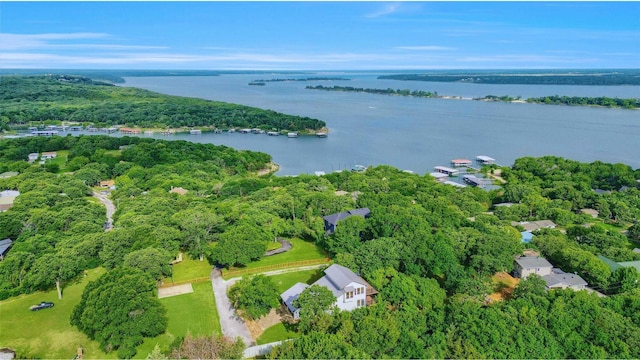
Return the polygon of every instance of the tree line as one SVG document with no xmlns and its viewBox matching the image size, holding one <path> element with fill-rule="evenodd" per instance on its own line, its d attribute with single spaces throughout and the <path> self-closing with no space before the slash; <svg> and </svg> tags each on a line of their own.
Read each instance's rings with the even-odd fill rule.
<svg viewBox="0 0 640 360">
<path fill-rule="evenodd" d="M 0 122 L 6 129 L 10 126 L 26 127 L 33 122 L 59 123 L 65 121 L 93 124 L 100 127 L 108 127 L 116 125 L 169 128 L 204 126 L 211 126 L 221 128 L 242 127 L 300 131 L 321 129 L 326 126 L 325 122 L 310 118 L 283 114 L 274 111 L 227 103 L 191 98 L 165 95 L 141 89 L 111 86 L 82 77 L 62 75 L 50 76 L 2 76 L 1 80 L 3 85 L 0 89 Z"/>
<path fill-rule="evenodd" d="M 327 87 L 320 85 L 315 86 L 307 86 L 306 89 L 317 90 L 333 91 L 354 92 L 360 92 L 377 94 L 394 95 L 407 96 L 427 98 L 435 98 L 439 97 L 437 92 L 432 92 L 417 90 L 412 91 L 408 89 L 390 89 L 392 88 L 385 89 L 363 88 L 359 88 L 347 86 L 337 86 Z"/>
<path fill-rule="evenodd" d="M 585 71 L 568 74 L 559 73 L 555 74 L 524 74 L 511 72 L 499 73 L 501 74 L 473 73 L 429 74 L 400 74 L 384 75 L 378 76 L 378 79 L 385 79 L 409 81 L 452 82 L 479 83 L 492 84 L 513 84 L 536 85 L 580 85 L 603 86 L 626 85 L 640 85 L 640 78 L 638 70 L 619 70 L 606 73 L 601 73 Z"/>
</svg>

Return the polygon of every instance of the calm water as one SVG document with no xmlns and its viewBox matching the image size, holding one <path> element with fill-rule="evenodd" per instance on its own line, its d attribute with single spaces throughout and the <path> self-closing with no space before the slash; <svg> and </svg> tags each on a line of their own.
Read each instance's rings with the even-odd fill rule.
<svg viewBox="0 0 640 360">
<path fill-rule="evenodd" d="M 127 78 L 125 86 L 137 87 L 168 94 L 202 98 L 246 105 L 324 120 L 331 131 L 327 138 L 303 137 L 293 139 L 263 135 L 230 133 L 218 134 L 158 136 L 164 138 L 210 143 L 269 153 L 280 166 L 279 175 L 292 175 L 317 171 L 329 172 L 341 169 L 350 169 L 354 164 L 370 165 L 387 164 L 421 174 L 431 172 L 435 165 L 448 165 L 451 158 L 474 158 L 478 155 L 487 155 L 497 159 L 500 164 L 509 165 L 518 157 L 553 155 L 589 162 L 596 160 L 625 163 L 635 168 L 640 168 L 640 111 L 528 104 L 492 103 L 466 100 L 426 99 L 358 93 L 329 92 L 303 89 L 308 85 L 345 86 L 436 91 L 441 95 L 476 97 L 488 95 L 535 97 L 551 95 L 584 96 L 590 97 L 603 96 L 627 98 L 640 97 L 640 87 L 625 86 L 609 87 L 587 86 L 482 85 L 476 84 L 412 82 L 376 79 L 377 74 L 331 73 L 307 75 L 224 75 L 216 77 L 157 77 Z M 354 79 L 350 81 L 316 82 L 275 82 L 262 86 L 248 86 L 251 80 L 275 78 L 305 78 L 311 76 L 337 76 Z"/>
</svg>

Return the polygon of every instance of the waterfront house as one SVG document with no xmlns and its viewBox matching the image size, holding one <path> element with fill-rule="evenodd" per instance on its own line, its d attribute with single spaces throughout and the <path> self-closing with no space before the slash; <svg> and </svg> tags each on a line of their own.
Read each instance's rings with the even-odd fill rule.
<svg viewBox="0 0 640 360">
<path fill-rule="evenodd" d="M 542 276 L 550 275 L 553 267 L 551 263 L 545 259 L 537 256 L 523 256 L 515 258 L 515 263 L 514 276 L 519 278 L 524 279 L 530 275 L 534 274 L 544 277 Z"/>
<path fill-rule="evenodd" d="M 340 221 L 354 215 L 361 216 L 367 219 L 370 215 L 370 210 L 367 208 L 358 208 L 360 209 L 355 209 L 347 211 L 329 215 L 323 217 L 324 223 L 324 228 L 327 234 L 327 235 L 332 234 L 335 230 L 339 221 Z"/>
<path fill-rule="evenodd" d="M 331 291 L 335 298 L 334 306 L 343 311 L 351 311 L 369 305 L 373 302 L 373 295 L 379 293 L 363 279 L 348 268 L 337 264 L 333 264 L 324 270 L 325 276 L 316 281 L 313 285 L 318 285 L 326 287 Z M 309 285 L 298 283 L 281 294 L 281 298 L 296 320 L 299 318 L 299 309 L 292 305 L 298 297 Z"/>
</svg>

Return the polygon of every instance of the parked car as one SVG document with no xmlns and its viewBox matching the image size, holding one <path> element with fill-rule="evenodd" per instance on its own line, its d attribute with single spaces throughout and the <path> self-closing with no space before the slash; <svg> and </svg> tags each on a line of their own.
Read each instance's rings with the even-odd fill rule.
<svg viewBox="0 0 640 360">
<path fill-rule="evenodd" d="M 41 302 L 41 303 L 31 306 L 30 309 L 32 311 L 37 311 L 43 309 L 50 308 L 54 306 L 54 303 L 52 302 Z"/>
</svg>

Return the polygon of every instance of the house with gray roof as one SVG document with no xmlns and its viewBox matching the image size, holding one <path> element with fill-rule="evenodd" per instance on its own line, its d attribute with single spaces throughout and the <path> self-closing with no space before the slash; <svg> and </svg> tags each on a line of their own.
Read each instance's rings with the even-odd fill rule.
<svg viewBox="0 0 640 360">
<path fill-rule="evenodd" d="M 543 277 L 551 274 L 553 266 L 550 262 L 543 258 L 536 256 L 522 256 L 515 259 L 515 264 L 514 275 L 519 278 L 524 279 L 530 275 L 535 274 Z"/>
<path fill-rule="evenodd" d="M 567 273 L 557 268 L 553 268 L 551 274 L 542 277 L 546 284 L 547 289 L 565 289 L 582 290 L 587 287 L 588 283 L 577 274 Z"/>
<path fill-rule="evenodd" d="M 10 248 L 12 244 L 12 240 L 7 238 L 8 239 L 1 240 L 0 243 L 0 260 L 4 260 L 4 259 Z"/>
<path fill-rule="evenodd" d="M 309 285 L 299 282 L 294 285 L 290 288 L 281 294 L 280 296 L 283 302 L 293 316 L 294 319 L 299 319 L 299 309 L 294 306 L 293 303 L 298 297 Z"/>
<path fill-rule="evenodd" d="M 365 218 L 368 218 L 370 214 L 370 210 L 367 208 L 359 208 L 356 209 L 329 215 L 323 217 L 324 223 L 325 232 L 329 235 L 335 232 L 338 222 L 352 216 L 361 216 Z"/>
<path fill-rule="evenodd" d="M 332 293 L 336 299 L 334 306 L 344 311 L 351 311 L 355 309 L 369 305 L 373 302 L 372 296 L 379 293 L 363 279 L 348 268 L 337 264 L 334 264 L 324 270 L 325 276 L 316 281 L 313 285 L 319 285 L 328 288 Z M 308 285 L 302 283 L 298 283 L 293 286 L 281 294 L 281 298 L 296 320 L 299 318 L 299 310 L 293 306 L 293 302 Z"/>
</svg>

